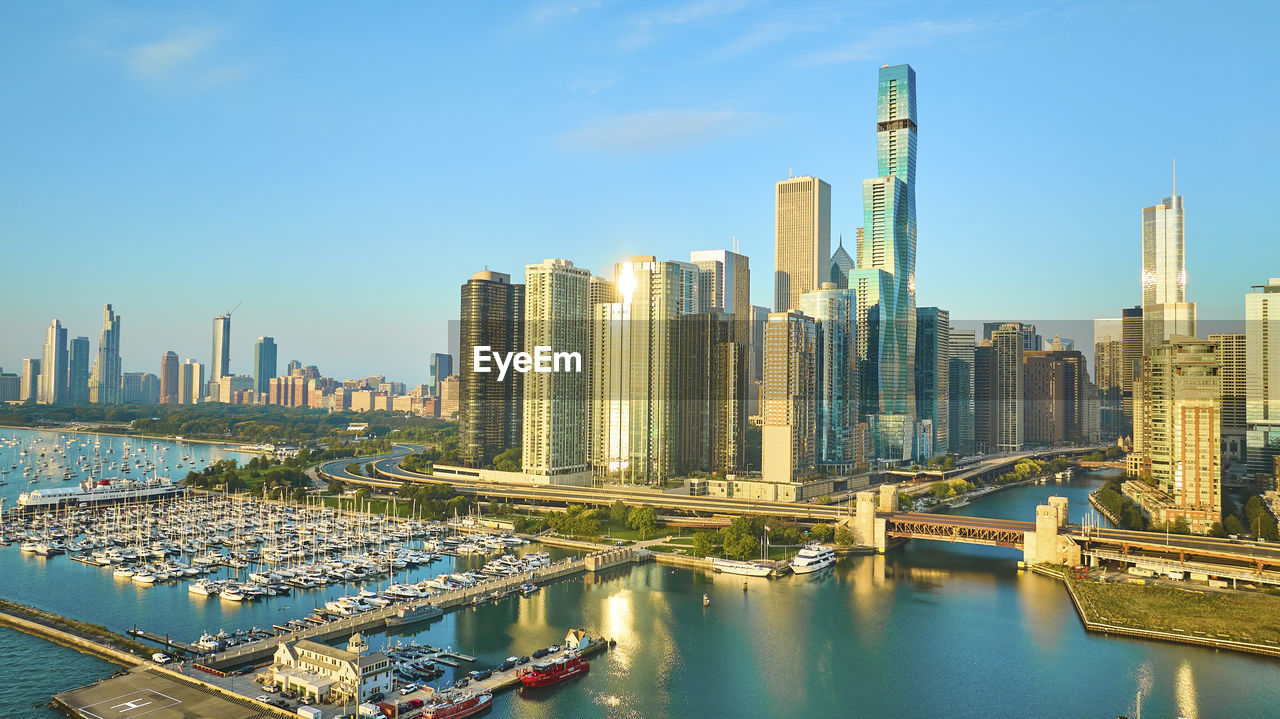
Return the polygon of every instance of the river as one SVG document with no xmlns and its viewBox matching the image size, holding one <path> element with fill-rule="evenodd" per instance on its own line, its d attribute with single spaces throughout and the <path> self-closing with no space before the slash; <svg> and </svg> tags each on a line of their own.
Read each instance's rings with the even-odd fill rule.
<svg viewBox="0 0 1280 719">
<path fill-rule="evenodd" d="M 514 597 L 453 613 L 404 634 L 370 636 L 373 647 L 411 639 L 476 655 L 483 666 L 560 641 L 572 626 L 618 640 L 617 649 L 594 658 L 589 675 L 549 690 L 498 696 L 491 717 L 778 717 L 782 716 L 931 717 L 1112 717 L 1135 713 L 1138 695 L 1146 716 L 1273 716 L 1280 697 L 1275 661 L 1187 646 L 1086 634 L 1058 581 L 1017 571 L 1014 550 L 917 541 L 883 556 L 850 557 L 818 576 L 749 581 L 744 593 L 741 579 L 648 564 L 555 583 L 528 598 Z M 182 587 L 141 587 L 112 580 L 110 573 L 61 558 L 22 557 L 14 546 L 0 549 L 0 596 L 122 629 L 135 625 L 190 640 L 205 629 L 259 626 L 307 612 L 323 594 L 299 595 L 244 606 L 190 597 Z M 108 664 L 21 634 L 0 629 L 0 717 L 57 716 L 32 706 L 52 693 L 98 679 L 114 670 Z M 1069 496 L 1073 520 L 1088 512 L 1087 493 L 1104 480 L 1094 473 L 1066 483 L 1017 487 L 982 497 L 956 513 L 1031 520 L 1036 506 L 1052 493 Z"/>
</svg>

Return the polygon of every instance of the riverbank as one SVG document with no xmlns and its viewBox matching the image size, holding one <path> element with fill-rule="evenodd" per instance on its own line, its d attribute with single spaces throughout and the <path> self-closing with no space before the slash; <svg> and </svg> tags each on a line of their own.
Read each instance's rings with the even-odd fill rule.
<svg viewBox="0 0 1280 719">
<path fill-rule="evenodd" d="M 1196 589 L 1132 583 L 1125 581 L 1109 582 L 1077 577 L 1061 570 L 1043 571 L 1037 566 L 1036 571 L 1062 579 L 1081 622 L 1088 631 L 1202 646 L 1280 658 L 1280 601 L 1268 594 L 1214 592 Z"/>
</svg>

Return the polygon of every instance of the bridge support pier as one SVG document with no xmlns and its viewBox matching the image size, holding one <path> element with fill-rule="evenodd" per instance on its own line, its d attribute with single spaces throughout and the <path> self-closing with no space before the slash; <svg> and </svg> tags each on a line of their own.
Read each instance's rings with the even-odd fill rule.
<svg viewBox="0 0 1280 719">
<path fill-rule="evenodd" d="M 886 527 L 887 523 L 885 519 L 877 517 L 877 492 L 868 490 L 855 493 L 855 512 L 853 517 L 840 520 L 847 525 L 854 536 L 855 543 L 862 546 L 874 547 L 882 553 L 887 547 Z"/>
<path fill-rule="evenodd" d="M 1070 537 L 1058 532 L 1067 525 L 1068 498 L 1057 496 L 1049 497 L 1048 504 L 1040 505 L 1036 507 L 1035 531 L 1024 533 L 1023 545 L 1025 562 L 1029 564 L 1042 563 L 1075 566 L 1080 564 L 1082 558 L 1080 548 Z"/>
<path fill-rule="evenodd" d="M 887 484 L 879 486 L 879 502 L 878 511 L 886 513 L 890 513 L 898 511 L 898 503 L 899 491 L 897 485 Z"/>
</svg>

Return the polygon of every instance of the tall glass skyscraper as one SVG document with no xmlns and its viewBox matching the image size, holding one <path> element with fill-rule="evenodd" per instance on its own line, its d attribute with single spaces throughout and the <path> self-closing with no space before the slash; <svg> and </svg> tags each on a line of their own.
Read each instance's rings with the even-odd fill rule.
<svg viewBox="0 0 1280 719">
<path fill-rule="evenodd" d="M 78 405 L 89 403 L 90 353 L 90 339 L 84 336 L 71 339 L 69 347 L 69 402 Z"/>
<path fill-rule="evenodd" d="M 803 294 L 800 300 L 800 311 L 814 319 L 816 327 L 816 345 L 817 405 L 815 447 L 815 460 L 818 464 L 853 465 L 862 463 L 857 440 L 858 388 L 854 355 L 857 345 L 857 290 L 835 288 L 833 283 L 825 283 L 823 287 Z"/>
<path fill-rule="evenodd" d="M 1143 266 L 1142 277 L 1144 354 L 1151 354 L 1160 345 L 1169 341 L 1172 336 L 1194 336 L 1196 331 L 1196 305 L 1186 301 L 1187 276 L 1185 266 L 1185 218 L 1182 197 L 1176 194 L 1176 179 L 1173 191 L 1159 204 L 1142 209 L 1143 238 L 1142 243 Z"/>
<path fill-rule="evenodd" d="M 254 391 L 260 395 L 264 395 L 268 392 L 270 379 L 277 377 L 277 347 L 272 337 L 259 337 L 255 346 L 254 381 Z"/>
<path fill-rule="evenodd" d="M 914 368 L 916 329 L 915 292 L 915 260 L 917 233 L 915 209 L 915 177 L 917 134 L 917 113 L 914 69 L 907 65 L 884 66 L 879 71 L 877 125 L 878 177 L 863 181 L 864 231 L 858 251 L 860 270 L 882 270 L 892 277 L 878 307 L 879 331 L 865 351 L 874 354 L 878 372 L 872 397 L 864 397 L 864 402 L 875 402 L 875 412 L 870 413 L 876 457 L 891 459 L 910 459 L 915 428 L 915 375 Z"/>
<path fill-rule="evenodd" d="M 110 304 L 105 304 L 103 316 L 103 325 L 98 347 L 98 354 L 94 364 L 90 386 L 90 401 L 102 404 L 116 405 L 123 403 L 120 351 L 120 316 L 114 312 Z"/>
</svg>

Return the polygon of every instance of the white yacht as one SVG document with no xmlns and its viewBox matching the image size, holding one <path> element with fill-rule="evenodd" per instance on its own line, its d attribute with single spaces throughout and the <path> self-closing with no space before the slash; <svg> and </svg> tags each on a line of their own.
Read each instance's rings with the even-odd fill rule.
<svg viewBox="0 0 1280 719">
<path fill-rule="evenodd" d="M 189 585 L 188 590 L 190 594 L 206 596 L 218 594 L 217 585 L 210 581 L 206 580 L 199 580 Z"/>
<path fill-rule="evenodd" d="M 837 561 L 833 550 L 817 543 L 811 543 L 802 548 L 795 557 L 790 560 L 790 567 L 795 574 L 804 574 L 816 572 L 831 566 Z"/>
</svg>

